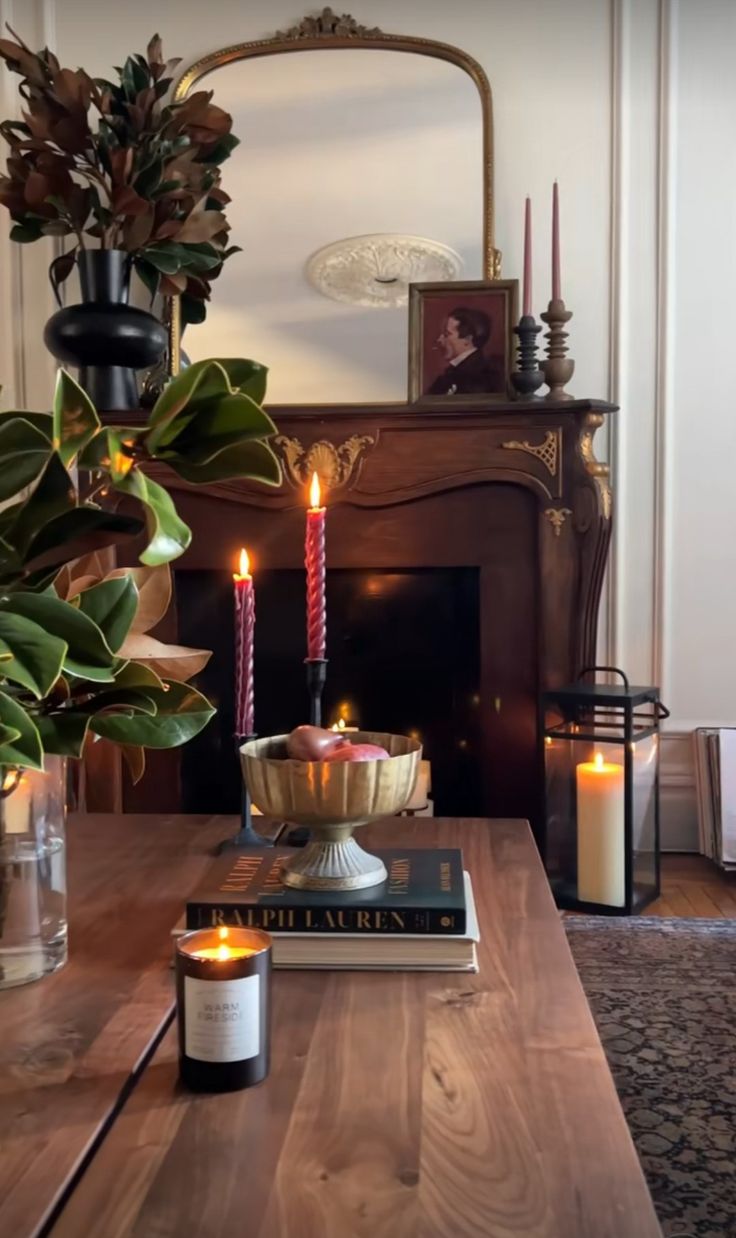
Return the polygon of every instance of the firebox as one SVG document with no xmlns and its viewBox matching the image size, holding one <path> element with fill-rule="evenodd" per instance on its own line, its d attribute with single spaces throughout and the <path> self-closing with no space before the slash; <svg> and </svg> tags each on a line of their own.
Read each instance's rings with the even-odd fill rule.
<svg viewBox="0 0 736 1238">
<path fill-rule="evenodd" d="M 325 721 L 421 737 L 426 757 L 431 760 L 435 811 L 438 815 L 477 816 L 483 812 L 480 705 L 479 571 L 475 567 L 394 570 L 340 569 L 328 571 L 327 590 L 329 668 L 324 703 Z M 179 633 L 182 643 L 213 649 L 212 658 L 195 683 L 219 708 L 215 720 L 184 750 L 181 768 L 182 808 L 185 812 L 236 812 L 240 796 L 239 775 L 233 749 L 233 616 L 231 576 L 220 571 L 179 571 L 175 574 Z M 307 700 L 302 660 L 305 655 L 303 571 L 283 569 L 257 572 L 256 673 L 256 729 L 261 736 L 282 733 L 307 720 Z"/>
</svg>

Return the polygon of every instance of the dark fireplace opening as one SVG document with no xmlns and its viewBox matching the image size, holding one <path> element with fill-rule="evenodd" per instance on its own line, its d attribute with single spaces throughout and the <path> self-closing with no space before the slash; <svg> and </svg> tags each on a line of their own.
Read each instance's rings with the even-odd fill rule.
<svg viewBox="0 0 736 1238">
<path fill-rule="evenodd" d="M 328 651 L 329 661 L 323 720 L 328 726 L 340 718 L 363 729 L 419 735 L 431 764 L 435 815 L 476 816 L 482 814 L 479 604 L 479 571 L 474 567 L 400 570 L 334 569 L 327 575 Z M 179 638 L 183 644 L 213 649 L 209 664 L 194 682 L 216 705 L 219 712 L 202 734 L 183 749 L 181 765 L 182 811 L 208 813 L 237 811 L 241 785 L 233 740 L 233 610 L 231 577 L 219 571 L 177 570 L 176 587 Z M 305 652 L 305 581 L 301 570 L 258 571 L 255 674 L 256 728 L 260 736 L 282 733 L 309 719 L 303 660 Z"/>
</svg>

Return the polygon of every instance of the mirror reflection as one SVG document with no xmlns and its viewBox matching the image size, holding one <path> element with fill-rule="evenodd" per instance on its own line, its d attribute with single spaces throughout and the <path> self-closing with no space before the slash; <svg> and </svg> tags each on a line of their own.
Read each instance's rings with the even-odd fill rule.
<svg viewBox="0 0 736 1238">
<path fill-rule="evenodd" d="M 482 278 L 483 180 L 481 99 L 471 78 L 458 66 L 422 55 L 370 49 L 315 50 L 237 61 L 217 69 L 193 89 L 215 89 L 217 103 L 233 115 L 233 131 L 242 139 L 224 169 L 223 186 L 231 196 L 232 241 L 243 249 L 225 265 L 204 324 L 187 328 L 181 345 L 192 361 L 211 356 L 254 356 L 270 367 L 268 403 L 320 403 L 406 400 L 407 391 L 407 282 Z"/>
</svg>

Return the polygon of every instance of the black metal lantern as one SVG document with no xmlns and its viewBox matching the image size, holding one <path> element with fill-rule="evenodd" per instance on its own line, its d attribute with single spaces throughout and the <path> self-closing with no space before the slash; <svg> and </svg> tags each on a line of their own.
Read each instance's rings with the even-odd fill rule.
<svg viewBox="0 0 736 1238">
<path fill-rule="evenodd" d="M 594 913 L 618 915 L 637 913 L 660 894 L 659 840 L 659 722 L 669 713 L 661 704 L 657 687 L 631 687 L 625 674 L 617 668 L 586 667 L 576 683 L 541 695 L 540 731 L 545 778 L 544 851 L 546 870 L 559 907 Z M 623 684 L 584 682 L 584 676 L 598 671 L 620 676 Z"/>
</svg>

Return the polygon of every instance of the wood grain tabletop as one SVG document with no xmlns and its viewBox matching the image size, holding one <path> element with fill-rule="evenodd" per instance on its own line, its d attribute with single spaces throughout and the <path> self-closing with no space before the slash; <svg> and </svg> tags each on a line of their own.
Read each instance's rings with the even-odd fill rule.
<svg viewBox="0 0 736 1238">
<path fill-rule="evenodd" d="M 170 1014 L 172 997 L 170 929 L 181 914 L 184 897 L 211 864 L 213 845 L 235 828 L 226 818 L 127 817 L 102 814 L 71 819 L 68 826 L 69 961 L 62 970 L 30 985 L 0 993 L 0 1236 L 27 1238 L 40 1233 L 78 1167 L 109 1120 L 139 1066 Z"/>
<path fill-rule="evenodd" d="M 522 821 L 401 819 L 365 829 L 360 840 L 369 845 L 461 846 L 474 887 L 482 933 L 479 974 L 279 972 L 275 974 L 271 1074 L 258 1088 L 228 1095 L 191 1096 L 178 1085 L 174 1030 L 168 1031 L 51 1228 L 52 1238 L 498 1238 L 660 1238 L 660 1229 L 530 832 Z M 160 833 L 159 873 L 148 827 L 128 817 L 130 838 L 146 835 L 145 851 L 112 878 L 101 832 L 96 870 L 111 902 L 102 942 L 85 931 L 75 967 L 97 975 L 98 996 L 83 1026 L 84 1052 L 70 1048 L 74 1064 L 57 1083 L 41 1084 L 53 1103 L 54 1136 L 33 1125 L 40 1154 L 54 1148 L 55 1172 L 90 1135 L 92 1110 L 101 1114 L 161 1020 L 167 986 L 153 960 L 202 864 L 197 853 L 174 858 Z M 18 1193 L 11 1230 L 14 1238 L 32 1234 L 28 1188 Z M 217 824 L 192 825 L 181 819 L 182 839 L 203 842 L 217 832 Z M 63 1003 L 38 985 L 38 1005 L 54 1004 L 57 1036 L 64 1026 Z M 33 1181 L 31 1132 L 14 1162 Z M 125 959 L 141 956 L 141 977 L 136 981 L 111 938 L 125 939 Z M 61 1104 L 67 1088 L 75 1101 L 71 1110 Z M 106 1017 L 90 1013 L 101 1002 Z"/>
</svg>

